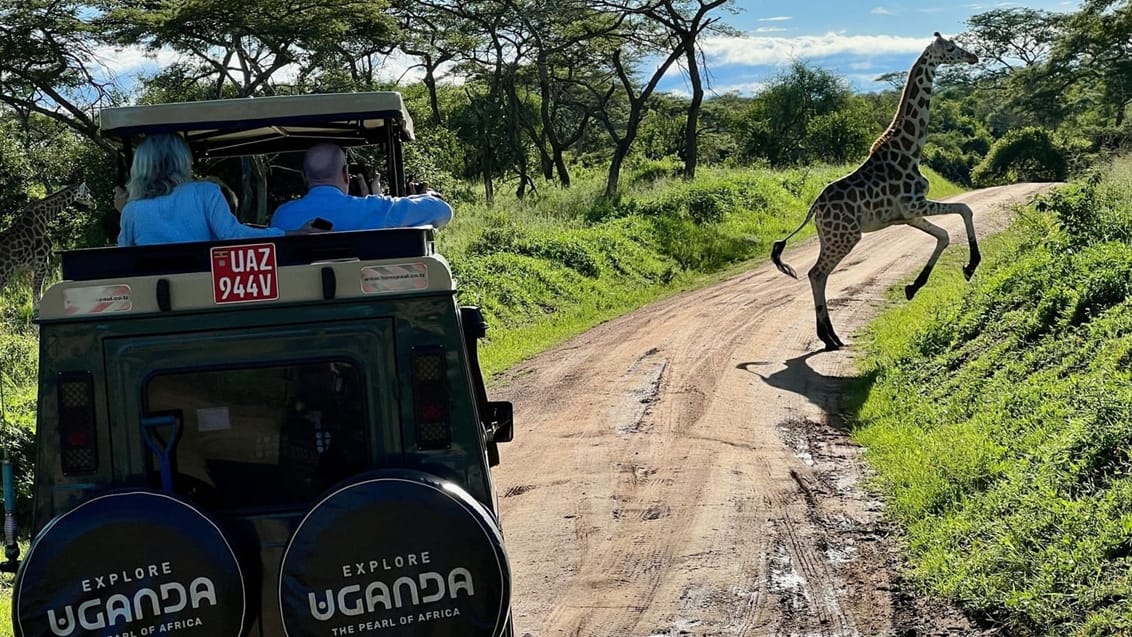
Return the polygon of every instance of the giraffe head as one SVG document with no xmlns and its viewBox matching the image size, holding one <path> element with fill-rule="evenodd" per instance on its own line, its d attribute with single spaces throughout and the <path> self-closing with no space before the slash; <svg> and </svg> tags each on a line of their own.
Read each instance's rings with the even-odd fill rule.
<svg viewBox="0 0 1132 637">
<path fill-rule="evenodd" d="M 95 206 L 95 201 L 92 193 L 85 181 L 78 184 L 75 188 L 73 198 L 71 203 L 77 205 L 88 208 Z"/>
<path fill-rule="evenodd" d="M 929 59 L 937 65 L 961 63 L 974 64 L 978 62 L 978 57 L 956 45 L 954 40 L 945 38 L 938 32 L 934 33 L 935 39 L 928 47 L 927 52 Z"/>
</svg>

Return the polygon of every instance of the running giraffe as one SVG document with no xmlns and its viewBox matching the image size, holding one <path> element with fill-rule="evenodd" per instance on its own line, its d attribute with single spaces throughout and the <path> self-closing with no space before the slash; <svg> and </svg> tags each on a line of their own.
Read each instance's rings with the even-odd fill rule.
<svg viewBox="0 0 1132 637">
<path fill-rule="evenodd" d="M 919 161 L 928 130 L 930 98 L 936 69 L 939 65 L 963 62 L 974 65 L 979 59 L 936 32 L 935 38 L 910 69 L 900 103 L 890 127 L 874 142 L 867 159 L 851 173 L 827 185 L 815 200 L 802 224 L 785 238 L 774 243 L 770 257 L 779 270 L 797 279 L 795 271 L 780 259 L 786 242 L 814 217 L 820 245 L 819 257 L 808 274 L 813 294 L 818 336 L 831 351 L 844 345 L 833 329 L 825 296 L 828 276 L 861 239 L 862 233 L 875 231 L 896 224 L 906 224 L 936 237 L 936 246 L 926 265 L 914 282 L 904 289 L 909 300 L 923 286 L 940 255 L 949 243 L 948 232 L 923 218 L 943 214 L 958 214 L 963 217 L 970 249 L 969 263 L 962 270 L 969 280 L 981 258 L 977 247 L 971 209 L 964 203 L 943 203 L 926 199 L 928 181 L 919 173 Z"/>
<path fill-rule="evenodd" d="M 30 203 L 19 212 L 11 226 L 0 232 L 0 289 L 6 286 L 16 272 L 25 269 L 30 269 L 32 274 L 33 307 L 37 307 L 42 293 L 42 288 L 48 272 L 52 250 L 52 245 L 48 230 L 49 223 L 63 210 L 74 204 L 90 206 L 94 203 L 90 190 L 84 182 L 67 187 L 40 200 Z"/>
</svg>

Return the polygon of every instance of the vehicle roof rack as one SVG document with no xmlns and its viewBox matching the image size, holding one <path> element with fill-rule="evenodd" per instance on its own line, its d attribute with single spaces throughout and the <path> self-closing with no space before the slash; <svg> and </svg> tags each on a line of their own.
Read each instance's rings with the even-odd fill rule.
<svg viewBox="0 0 1132 637">
<path fill-rule="evenodd" d="M 156 276 L 211 271 L 211 249 L 218 246 L 275 243 L 277 266 L 306 265 L 326 261 L 395 259 L 427 256 L 434 253 L 434 228 L 422 227 L 324 233 L 206 242 L 156 244 L 143 246 L 81 249 L 61 252 L 63 280 L 80 281 L 139 276 Z"/>
<path fill-rule="evenodd" d="M 199 156 L 222 157 L 305 150 L 317 142 L 331 142 L 343 147 L 372 144 L 383 144 L 414 139 L 413 122 L 399 93 L 388 91 L 353 93 L 255 97 L 105 108 L 100 111 L 100 134 L 112 144 L 127 148 L 134 146 L 146 135 L 156 133 L 180 133 Z"/>
</svg>

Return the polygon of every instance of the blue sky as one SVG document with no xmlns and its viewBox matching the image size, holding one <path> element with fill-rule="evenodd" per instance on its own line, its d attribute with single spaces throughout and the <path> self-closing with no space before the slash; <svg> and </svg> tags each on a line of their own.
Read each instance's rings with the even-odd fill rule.
<svg viewBox="0 0 1132 637">
<path fill-rule="evenodd" d="M 707 38 L 702 42 L 708 65 L 709 95 L 734 91 L 750 96 L 788 67 L 793 60 L 801 60 L 846 78 L 855 90 L 870 91 L 888 87 L 873 80 L 884 73 L 907 70 L 937 30 L 950 38 L 966 29 L 969 17 L 997 8 L 1024 7 L 1059 12 L 1078 11 L 1081 0 L 1038 0 L 1024 3 L 929 0 L 734 0 L 734 13 L 724 14 L 724 22 L 742 32 L 741 37 Z M 174 54 L 163 52 L 155 60 L 146 58 L 138 49 L 105 49 L 99 56 L 119 83 L 129 87 L 138 72 L 149 72 L 176 59 Z M 673 68 L 658 86 L 658 90 L 685 94 L 689 92 L 682 70 Z M 400 76 L 409 62 L 392 58 L 385 68 L 392 79 Z M 410 73 L 405 79 L 420 79 Z"/>
<path fill-rule="evenodd" d="M 985 2 L 929 0 L 902 0 L 863 2 L 856 0 L 735 0 L 736 15 L 726 15 L 725 22 L 743 32 L 743 38 L 712 38 L 703 42 L 714 93 L 736 91 L 749 96 L 796 59 L 828 70 L 848 79 L 855 89 L 867 91 L 885 88 L 872 80 L 884 73 L 907 70 L 937 30 L 948 38 L 966 30 L 969 17 L 994 9 L 1022 7 L 1058 12 L 1072 12 L 1080 9 L 1080 0 L 1044 0 L 1028 2 Z M 659 85 L 659 90 L 680 93 L 688 91 L 681 72 L 672 72 Z"/>
</svg>

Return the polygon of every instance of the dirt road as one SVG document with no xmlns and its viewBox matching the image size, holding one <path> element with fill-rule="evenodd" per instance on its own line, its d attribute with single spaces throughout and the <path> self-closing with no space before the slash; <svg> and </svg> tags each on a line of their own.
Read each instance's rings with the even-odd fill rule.
<svg viewBox="0 0 1132 637">
<path fill-rule="evenodd" d="M 830 278 L 828 294 L 834 324 L 850 347 L 838 352 L 819 352 L 808 279 L 792 280 L 766 265 L 707 288 L 685 293 L 605 324 L 514 369 L 492 388 L 493 397 L 514 401 L 517 430 L 495 474 L 514 577 L 514 605 L 516 636 L 656 637 L 674 635 L 786 635 L 855 636 L 976 634 L 961 616 L 910 597 L 901 587 L 895 544 L 881 518 L 883 506 L 862 492 L 863 459 L 839 427 L 838 402 L 843 386 L 854 374 L 853 333 L 875 314 L 887 287 L 922 268 L 935 240 L 914 228 L 898 227 L 867 235 Z M 1024 184 L 974 192 L 958 198 L 972 205 L 979 232 L 1004 224 L 1003 205 L 1023 200 L 1046 186 Z M 784 260 L 804 274 L 817 257 L 816 240 L 788 247 Z M 933 219 L 952 233 L 951 250 L 967 251 L 959 216 Z"/>
</svg>

